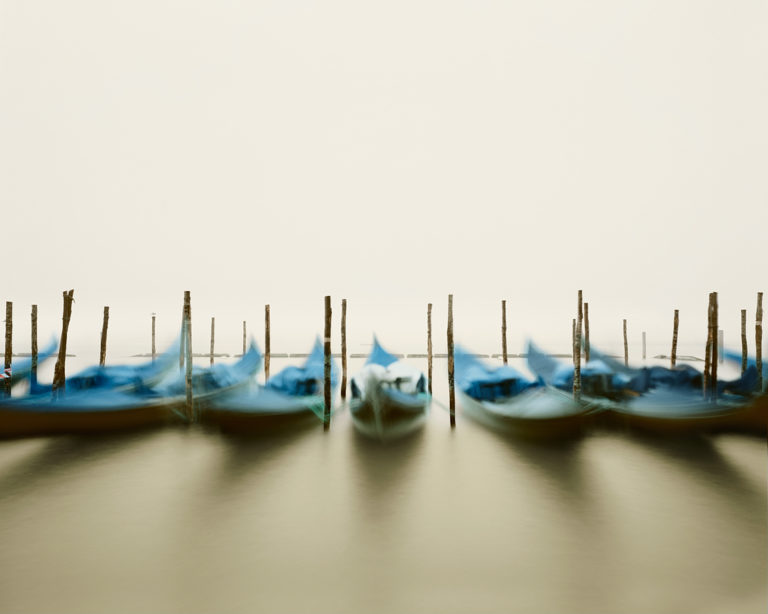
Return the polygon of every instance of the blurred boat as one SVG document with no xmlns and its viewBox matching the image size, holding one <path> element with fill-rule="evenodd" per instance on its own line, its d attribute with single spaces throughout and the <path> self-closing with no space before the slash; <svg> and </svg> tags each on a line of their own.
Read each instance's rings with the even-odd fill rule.
<svg viewBox="0 0 768 614">
<path fill-rule="evenodd" d="M 625 378 L 613 372 L 603 360 L 591 360 L 580 366 L 582 398 L 594 404 L 599 404 L 620 399 L 627 394 L 626 390 L 627 382 Z M 529 340 L 526 349 L 526 363 L 529 370 L 547 385 L 566 393 L 572 394 L 574 381 L 575 365 L 560 360 L 540 349 L 536 344 Z"/>
<path fill-rule="evenodd" d="M 743 397 L 727 393 L 721 395 L 715 400 L 705 398 L 701 390 L 689 390 L 666 387 L 658 387 L 634 398 L 609 408 L 604 414 L 607 422 L 614 427 L 663 434 L 734 432 L 750 433 L 765 436 L 768 425 L 768 405 L 764 396 Z"/>
<path fill-rule="evenodd" d="M 232 363 L 218 363 L 205 367 L 193 365 L 191 376 L 192 393 L 195 409 L 195 421 L 197 416 L 215 397 L 245 389 L 253 382 L 255 376 L 263 366 L 263 355 L 252 338 L 245 353 L 236 361 Z M 180 368 L 151 389 L 156 393 L 168 397 L 186 396 L 186 372 Z M 183 412 L 179 412 L 179 417 L 186 420 L 190 418 Z"/>
<path fill-rule="evenodd" d="M 249 432 L 268 431 L 277 428 L 324 421 L 324 347 L 318 338 L 302 366 L 287 366 L 262 385 L 252 379 L 245 387 L 216 396 L 201 404 L 201 423 L 230 432 Z M 335 398 L 339 383 L 339 369 L 336 361 L 331 360 L 331 373 L 332 399 Z"/>
<path fill-rule="evenodd" d="M 764 399 L 755 393 L 758 378 L 756 366 L 753 361 L 738 378 L 728 380 L 718 379 L 716 400 L 705 396 L 703 390 L 703 374 L 689 364 L 679 364 L 672 368 L 659 365 L 637 368 L 609 357 L 595 349 L 591 349 L 591 354 L 599 356 L 610 367 L 631 383 L 631 388 L 636 394 L 623 399 L 609 408 L 605 415 L 609 421 L 624 428 L 667 434 L 678 434 L 700 432 L 751 432 L 764 435 L 766 431 L 766 411 Z"/>
<path fill-rule="evenodd" d="M 424 373 L 387 352 L 374 336 L 372 349 L 363 368 L 350 379 L 351 397 L 349 407 L 353 424 L 357 431 L 369 437 L 387 441 L 408 435 L 423 427 L 430 409 L 431 397 L 427 391 L 427 383 Z"/>
<path fill-rule="evenodd" d="M 124 430 L 169 422 L 177 406 L 183 406 L 185 400 L 184 396 L 171 397 L 158 394 L 150 390 L 139 392 L 105 388 L 96 388 L 57 395 L 45 393 L 13 398 L 0 402 L 0 437 L 4 438 L 72 433 L 97 432 L 115 430 Z"/>
<path fill-rule="evenodd" d="M 458 344 L 454 351 L 456 390 L 463 413 L 472 419 L 494 430 L 525 437 L 540 438 L 556 438 L 581 434 L 597 410 L 593 404 L 576 402 L 571 394 L 547 384 L 543 378 L 531 379 L 509 365 L 491 365 L 477 357 Z"/>
<path fill-rule="evenodd" d="M 177 374 L 155 387 L 122 387 L 100 386 L 89 388 L 32 394 L 0 400 L 0 437 L 36 436 L 65 433 L 85 433 L 123 430 L 167 424 L 184 415 L 186 400 L 184 374 Z M 261 354 L 253 344 L 239 361 L 231 365 L 213 365 L 218 368 L 199 369 L 194 373 L 192 381 L 194 404 L 203 403 L 215 396 L 246 385 L 261 365 Z"/>
<path fill-rule="evenodd" d="M 748 368 L 741 377 L 733 380 L 718 380 L 716 400 L 705 398 L 702 389 L 703 374 L 689 365 L 679 365 L 673 369 L 657 365 L 639 368 L 627 365 L 591 347 L 590 353 L 593 358 L 582 367 L 582 396 L 606 410 L 600 416 L 599 424 L 625 429 L 667 434 L 728 431 L 766 433 L 766 411 L 761 400 L 751 393 L 757 382 L 756 367 Z M 573 384 L 573 366 L 544 355 L 535 345 L 529 343 L 528 360 L 529 367 L 555 386 L 570 389 Z"/>
<path fill-rule="evenodd" d="M 107 388 L 129 390 L 137 390 L 151 388 L 161 383 L 179 364 L 180 337 L 155 359 L 135 365 L 95 365 L 87 367 L 76 374 L 65 379 L 64 387 L 67 392 L 80 391 L 96 388 Z M 52 393 L 52 384 L 30 381 L 30 394 L 39 394 Z"/>
</svg>

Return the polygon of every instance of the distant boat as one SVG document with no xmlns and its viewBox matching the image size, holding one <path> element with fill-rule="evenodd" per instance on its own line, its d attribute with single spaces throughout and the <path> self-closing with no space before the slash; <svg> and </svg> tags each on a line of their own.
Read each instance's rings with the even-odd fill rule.
<svg viewBox="0 0 768 614">
<path fill-rule="evenodd" d="M 420 370 L 400 360 L 397 356 L 386 351 L 374 336 L 373 346 L 362 369 L 351 378 L 350 385 L 351 397 L 349 407 L 353 424 L 357 431 L 367 436 L 383 441 L 387 441 L 411 434 L 423 427 L 430 409 L 431 397 L 427 391 L 426 377 Z"/>
<path fill-rule="evenodd" d="M 181 416 L 186 402 L 186 393 L 183 374 L 178 374 L 155 388 L 141 387 L 136 388 L 101 386 L 53 393 L 47 392 L 0 400 L 0 438 L 72 433 L 86 433 L 123 430 L 167 424 Z M 261 355 L 254 344 L 237 363 L 199 370 L 193 376 L 194 403 L 198 403 L 246 384 L 261 365 Z"/>
<path fill-rule="evenodd" d="M 252 380 L 246 387 L 215 397 L 201 404 L 201 423 L 230 432 L 253 432 L 324 420 L 324 347 L 318 338 L 301 366 L 287 366 L 269 379 L 264 386 Z M 331 360 L 331 383 L 333 400 L 339 385 L 339 369 L 336 361 Z"/>
<path fill-rule="evenodd" d="M 548 385 L 542 378 L 531 379 L 509 365 L 491 365 L 457 344 L 454 354 L 456 390 L 464 415 L 494 430 L 524 437 L 541 438 L 555 438 L 580 434 L 596 410 L 594 405 L 576 402 L 572 395 Z"/>
</svg>

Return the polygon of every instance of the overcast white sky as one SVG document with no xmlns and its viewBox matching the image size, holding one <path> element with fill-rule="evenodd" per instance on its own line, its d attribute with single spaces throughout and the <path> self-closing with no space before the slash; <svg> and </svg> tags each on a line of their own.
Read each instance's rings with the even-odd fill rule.
<svg viewBox="0 0 768 614">
<path fill-rule="evenodd" d="M 347 1 L 0 0 L 0 190 L 3 266 L 0 300 L 14 301 L 16 350 L 28 350 L 29 305 L 39 304 L 41 336 L 60 328 L 61 291 L 74 287 L 76 302 L 70 331 L 81 350 L 97 352 L 103 305 L 111 306 L 110 339 L 131 351 L 148 351 L 151 312 L 158 313 L 158 335 L 169 340 L 178 325 L 184 289 L 192 290 L 195 345 L 207 346 L 212 315 L 222 351 L 238 350 L 243 319 L 262 341 L 263 304 L 272 304 L 273 350 L 301 351 L 322 328 L 323 295 L 332 294 L 337 317 L 342 296 L 349 300 L 350 344 L 359 347 L 375 329 L 392 350 L 419 351 L 424 344 L 427 301 L 434 302 L 435 346 L 443 345 L 447 294 L 455 294 L 456 338 L 485 351 L 497 351 L 501 298 L 509 301 L 510 351 L 518 351 L 527 333 L 556 350 L 566 348 L 579 287 L 590 304 L 593 340 L 621 344 L 621 318 L 628 318 L 633 341 L 646 329 L 651 343 L 669 344 L 673 309 L 680 308 L 683 340 L 703 340 L 708 291 L 720 291 L 721 322 L 729 341 L 737 343 L 740 309 L 746 307 L 753 327 L 756 291 L 767 289 L 765 259 L 768 150 L 768 4 L 762 0 L 726 3 L 696 0 L 486 2 L 433 0 Z"/>
</svg>

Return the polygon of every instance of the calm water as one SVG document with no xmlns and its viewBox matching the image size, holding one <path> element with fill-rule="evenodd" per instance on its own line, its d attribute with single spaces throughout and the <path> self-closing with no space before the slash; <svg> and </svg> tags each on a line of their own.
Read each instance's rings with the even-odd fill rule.
<svg viewBox="0 0 768 614">
<path fill-rule="evenodd" d="M 733 435 L 670 440 L 602 432 L 566 444 L 546 445 L 515 441 L 459 417 L 451 431 L 447 412 L 437 405 L 423 434 L 387 447 L 357 437 L 346 412 L 339 413 L 328 434 L 317 428 L 243 440 L 183 428 L 104 437 L 59 437 L 0 442 L 0 612 L 25 613 L 199 612 L 340 613 L 380 612 L 663 613 L 763 613 L 768 606 L 767 456 L 765 439 Z M 435 397 L 446 403 L 445 360 L 436 360 Z M 273 358 L 272 371 L 294 361 Z"/>
</svg>

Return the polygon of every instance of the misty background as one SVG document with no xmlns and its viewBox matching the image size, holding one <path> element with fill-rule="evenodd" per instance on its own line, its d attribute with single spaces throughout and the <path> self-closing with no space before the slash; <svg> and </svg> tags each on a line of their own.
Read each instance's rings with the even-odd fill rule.
<svg viewBox="0 0 768 614">
<path fill-rule="evenodd" d="M 592 342 L 619 351 L 627 317 L 632 360 L 639 360 L 641 331 L 647 331 L 649 354 L 670 351 L 673 309 L 680 309 L 680 352 L 704 347 L 708 292 L 718 290 L 726 346 L 739 347 L 740 308 L 748 309 L 750 351 L 754 351 L 755 292 L 765 289 L 764 265 L 768 154 L 767 5 L 763 2 L 536 2 L 395 1 L 380 5 L 348 1 L 151 1 L 1 1 L 0 6 L 0 223 L 4 261 L 0 300 L 14 302 L 14 351 L 29 351 L 29 305 L 39 304 L 40 343 L 61 327 L 61 291 L 75 288 L 69 351 L 97 357 L 104 305 L 110 306 L 108 359 L 150 349 L 151 313 L 157 313 L 158 350 L 178 332 L 184 290 L 191 290 L 194 350 L 208 351 L 211 316 L 216 318 L 217 351 L 239 352 L 243 322 L 263 345 L 264 305 L 271 304 L 272 351 L 307 351 L 323 325 L 323 295 L 334 297 L 334 347 L 337 351 L 341 298 L 348 298 L 349 351 L 363 351 L 374 331 L 392 351 L 426 351 L 426 303 L 432 302 L 435 351 L 444 348 L 448 293 L 454 293 L 456 339 L 478 351 L 500 352 L 501 299 L 508 301 L 509 351 L 520 352 L 529 334 L 551 351 L 568 351 L 578 288 L 589 303 Z"/>
</svg>

